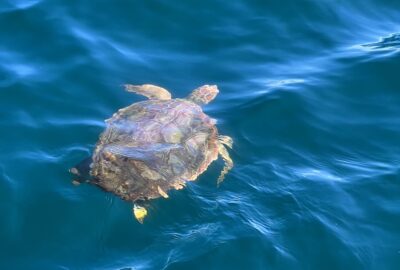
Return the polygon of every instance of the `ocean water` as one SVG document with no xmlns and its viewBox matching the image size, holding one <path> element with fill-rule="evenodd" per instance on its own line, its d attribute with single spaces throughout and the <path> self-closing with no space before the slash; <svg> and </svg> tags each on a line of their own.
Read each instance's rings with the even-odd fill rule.
<svg viewBox="0 0 400 270">
<path fill-rule="evenodd" d="M 400 2 L 392 0 L 312 1 L 244 1 L 202 0 L 173 1 L 99 0 L 88 1 L 66 0 L 2 0 L 0 7 L 0 269 L 360 269 L 400 269 Z M 118 109 L 144 99 L 121 89 L 124 83 L 153 83 L 169 89 L 174 97 L 185 97 L 193 89 L 204 84 L 218 84 L 221 93 L 203 110 L 218 121 L 219 132 L 234 138 L 234 148 L 230 153 L 236 165 L 220 187 L 216 188 L 216 180 L 223 165 L 221 159 L 213 163 L 206 172 L 184 190 L 170 193 L 170 198 L 152 201 L 145 224 L 141 225 L 131 215 L 131 204 L 90 185 L 73 186 L 68 169 L 90 154 L 109 117 Z"/>
</svg>

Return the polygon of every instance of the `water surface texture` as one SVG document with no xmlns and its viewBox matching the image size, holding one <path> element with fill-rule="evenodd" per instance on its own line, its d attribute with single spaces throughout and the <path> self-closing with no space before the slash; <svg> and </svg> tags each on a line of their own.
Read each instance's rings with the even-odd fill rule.
<svg viewBox="0 0 400 270">
<path fill-rule="evenodd" d="M 400 269 L 400 2 L 390 0 L 316 1 L 232 1 L 218 0 L 188 1 L 24 0 L 2 0 L 0 8 L 0 269 L 360 269 Z M 219 132 L 233 137 L 235 143 L 231 155 L 236 165 L 220 187 L 216 188 L 216 180 L 223 165 L 222 159 L 213 163 L 203 175 L 184 190 L 170 193 L 170 198 L 153 201 L 143 226 L 131 216 L 131 204 L 90 185 L 72 186 L 68 169 L 90 154 L 109 117 L 118 109 L 144 98 L 122 90 L 123 83 L 153 83 L 169 89 L 175 97 L 185 97 L 193 89 L 204 84 L 217 84 L 221 92 L 204 110 L 218 121 Z"/>
</svg>

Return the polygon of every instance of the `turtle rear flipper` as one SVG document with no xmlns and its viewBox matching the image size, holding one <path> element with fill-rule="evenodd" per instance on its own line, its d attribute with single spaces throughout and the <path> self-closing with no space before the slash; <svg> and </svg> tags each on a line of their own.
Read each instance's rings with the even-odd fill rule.
<svg viewBox="0 0 400 270">
<path fill-rule="evenodd" d="M 233 168 L 233 162 L 225 146 L 224 145 L 229 146 L 227 147 L 232 148 L 233 144 L 233 139 L 228 136 L 219 136 L 218 139 L 218 151 L 225 163 L 222 171 L 219 176 L 217 180 L 217 185 L 219 186 L 222 181 L 224 180 L 225 176 L 228 172 L 230 170 Z"/>
<path fill-rule="evenodd" d="M 144 219 L 147 215 L 147 209 L 143 206 L 138 203 L 135 203 L 132 210 L 133 214 L 137 221 L 141 224 L 143 224 Z"/>
</svg>

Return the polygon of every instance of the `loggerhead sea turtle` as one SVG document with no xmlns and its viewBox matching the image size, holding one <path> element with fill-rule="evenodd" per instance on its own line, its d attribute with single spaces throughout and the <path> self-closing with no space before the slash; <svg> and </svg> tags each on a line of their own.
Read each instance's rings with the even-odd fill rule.
<svg viewBox="0 0 400 270">
<path fill-rule="evenodd" d="M 125 90 L 145 96 L 150 100 L 138 102 L 119 110 L 110 119 L 106 120 L 106 130 L 101 134 L 91 158 L 71 169 L 71 173 L 81 177 L 89 172 L 90 182 L 121 197 L 122 199 L 134 202 L 133 212 L 137 220 L 141 223 L 148 212 L 143 205 L 144 201 L 160 197 L 168 198 L 168 190 L 173 189 L 182 189 L 187 181 L 193 181 L 206 170 L 210 163 L 218 158 L 219 153 L 226 163 L 217 181 L 218 184 L 222 182 L 227 172 L 234 166 L 225 145 L 232 149 L 233 140 L 229 137 L 219 135 L 215 125 L 216 121 L 205 114 L 200 106 L 211 102 L 219 92 L 216 85 L 205 85 L 196 89 L 185 99 L 171 99 L 171 94 L 164 88 L 148 84 L 143 85 L 125 85 Z"/>
</svg>

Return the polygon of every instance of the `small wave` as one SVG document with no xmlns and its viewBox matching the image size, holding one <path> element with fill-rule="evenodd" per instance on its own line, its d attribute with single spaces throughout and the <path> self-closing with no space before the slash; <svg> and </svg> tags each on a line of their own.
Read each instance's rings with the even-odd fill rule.
<svg viewBox="0 0 400 270">
<path fill-rule="evenodd" d="M 377 42 L 362 44 L 359 46 L 367 50 L 379 50 L 377 51 L 390 50 L 399 51 L 400 49 L 400 33 L 394 33 L 387 37 L 381 37 L 379 41 Z"/>
<path fill-rule="evenodd" d="M 277 87 L 289 85 L 294 84 L 304 83 L 305 81 L 304 79 L 296 78 L 291 78 L 287 79 L 277 80 L 270 81 L 267 85 L 271 87 Z"/>
<path fill-rule="evenodd" d="M 53 66 L 51 64 L 42 62 L 37 60 L 33 60 L 23 53 L 16 52 L 8 48 L 0 47 L 0 73 L 5 73 L 4 79 L 0 77 L 0 86 L 6 87 L 12 85 L 16 83 L 30 84 L 34 82 L 41 81 L 49 81 L 54 78 L 51 71 L 49 70 L 53 70 Z"/>
<path fill-rule="evenodd" d="M 393 173 L 397 171 L 398 167 L 390 164 L 378 161 L 370 160 L 358 160 L 347 158 L 348 159 L 341 158 L 335 160 L 336 164 L 341 167 L 347 171 L 345 177 L 353 181 L 358 180 L 362 180 L 367 178 L 371 178 L 378 177 L 384 175 L 388 173 Z"/>
<path fill-rule="evenodd" d="M 297 169 L 292 169 L 293 172 L 301 178 L 304 178 L 312 180 L 322 181 L 326 181 L 331 182 L 329 181 L 338 182 L 344 182 L 344 179 L 329 172 L 320 169 L 310 168 L 301 168 Z"/>
<path fill-rule="evenodd" d="M 66 119 L 58 118 L 54 118 L 48 117 L 47 121 L 45 122 L 51 126 L 58 127 L 76 126 L 95 127 L 104 128 L 105 124 L 104 125 L 104 121 L 93 119 L 84 118 L 78 119 L 76 118 L 72 119 L 64 118 Z"/>
<path fill-rule="evenodd" d="M 14 155 L 15 159 L 16 158 L 20 157 L 21 159 L 35 161 L 39 160 L 42 162 L 57 164 L 64 160 L 66 155 L 65 153 L 57 153 L 59 154 L 46 152 L 44 151 L 37 150 L 35 151 L 25 151 Z"/>
<path fill-rule="evenodd" d="M 44 0 L 7 0 L 6 7 L 4 8 L 0 8 L 0 12 L 8 12 L 16 10 L 23 10 L 31 8 L 41 3 Z"/>
<path fill-rule="evenodd" d="M 0 165 L 0 181 L 3 182 L 7 183 L 11 185 L 15 183 L 14 182 L 6 173 L 3 165 Z"/>
<path fill-rule="evenodd" d="M 37 72 L 37 68 L 30 64 L 25 61 L 21 55 L 3 49 L 1 53 L 0 54 L 0 59 L 1 61 L 0 68 L 5 70 L 5 71 L 13 74 L 18 77 L 24 77 L 28 76 L 33 75 Z"/>
<path fill-rule="evenodd" d="M 41 0 L 12 0 L 11 2 L 16 8 L 21 9 L 26 9 L 34 6 L 43 1 Z"/>
<path fill-rule="evenodd" d="M 354 45 L 350 47 L 354 55 L 364 54 L 368 54 L 369 56 L 363 56 L 360 60 L 366 61 L 378 59 L 384 57 L 392 57 L 400 52 L 400 33 L 394 33 L 384 37 L 379 37 L 377 42 L 370 42 Z"/>
<path fill-rule="evenodd" d="M 145 63 L 146 61 L 143 56 L 145 54 L 134 51 L 136 50 L 127 47 L 124 45 L 116 41 L 109 36 L 103 34 L 93 29 L 88 28 L 81 23 L 70 19 L 65 19 L 65 25 L 69 30 L 72 36 L 79 40 L 81 44 L 87 48 L 91 52 L 91 56 L 97 60 L 103 62 L 109 62 L 109 55 L 116 53 L 123 57 L 130 59 L 130 61 Z"/>
<path fill-rule="evenodd" d="M 11 71 L 20 77 L 24 77 L 35 74 L 35 68 L 32 67 L 32 66 L 25 64 L 13 63 L 15 64 L 4 64 L 4 67 Z"/>
<path fill-rule="evenodd" d="M 244 96 L 247 100 L 252 97 L 253 99 L 250 103 L 255 100 L 259 100 L 260 96 L 270 95 L 273 92 L 283 90 L 298 90 L 304 88 L 304 85 L 308 83 L 307 79 L 301 78 L 293 78 L 288 77 L 288 78 L 263 79 L 252 79 L 251 81 L 256 84 L 256 87 L 260 90 L 253 91 L 245 95 L 241 95 L 240 97 L 242 100 Z"/>
</svg>

